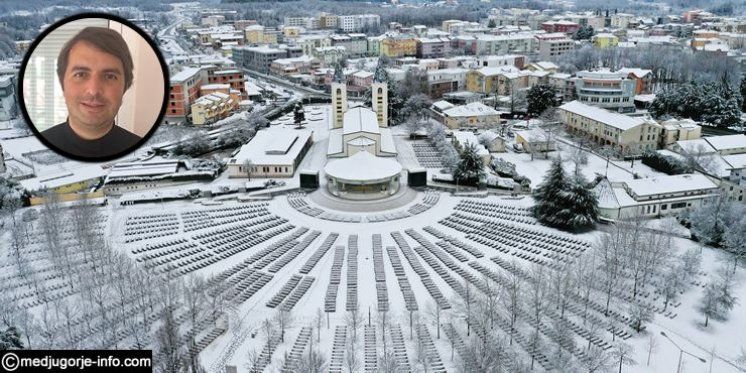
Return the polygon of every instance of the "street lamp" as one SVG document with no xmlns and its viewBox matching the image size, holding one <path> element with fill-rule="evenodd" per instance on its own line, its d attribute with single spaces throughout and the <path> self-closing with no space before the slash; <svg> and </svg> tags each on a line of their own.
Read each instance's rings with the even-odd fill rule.
<svg viewBox="0 0 746 373">
<path fill-rule="evenodd" d="M 676 347 L 680 350 L 679 358 L 678 363 L 677 369 L 677 373 L 680 373 L 682 360 L 682 357 L 684 353 L 698 359 L 699 360 L 703 363 L 707 363 L 705 359 L 692 354 L 686 351 L 685 351 L 674 342 L 671 338 L 667 336 L 665 332 L 661 331 L 660 334 L 670 341 Z"/>
</svg>

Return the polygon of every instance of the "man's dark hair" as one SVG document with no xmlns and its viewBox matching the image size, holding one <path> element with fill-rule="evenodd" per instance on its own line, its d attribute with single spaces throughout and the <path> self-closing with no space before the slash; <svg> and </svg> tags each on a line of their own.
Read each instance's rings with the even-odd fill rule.
<svg viewBox="0 0 746 373">
<path fill-rule="evenodd" d="M 57 64 L 57 76 L 64 91 L 64 75 L 67 69 L 71 49 L 79 42 L 85 42 L 104 52 L 114 56 L 121 61 L 124 71 L 125 92 L 131 86 L 133 78 L 133 61 L 127 45 L 121 34 L 114 30 L 108 28 L 98 27 L 86 27 L 77 34 L 64 45 L 58 57 Z"/>
</svg>

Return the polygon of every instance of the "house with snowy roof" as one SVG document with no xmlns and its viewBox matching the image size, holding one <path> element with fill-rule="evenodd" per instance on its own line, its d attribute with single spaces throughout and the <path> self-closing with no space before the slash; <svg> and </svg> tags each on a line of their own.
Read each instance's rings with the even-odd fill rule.
<svg viewBox="0 0 746 373">
<path fill-rule="evenodd" d="M 440 112 L 436 111 L 436 113 L 444 125 L 450 129 L 467 128 L 491 128 L 497 126 L 500 122 L 502 112 L 496 110 L 480 102 L 472 102 L 464 105 L 455 106 L 445 109 Z"/>
<path fill-rule="evenodd" d="M 698 206 L 708 199 L 716 198 L 719 192 L 719 185 L 717 180 L 702 174 L 673 175 L 659 176 L 622 182 L 612 182 L 605 178 L 600 181 L 593 189 L 598 198 L 599 214 L 601 219 L 613 221 L 624 218 L 639 217 L 657 217 L 679 213 Z"/>
<path fill-rule="evenodd" d="M 312 131 L 304 129 L 300 130 L 285 128 L 272 127 L 257 132 L 250 142 L 242 146 L 237 154 L 230 158 L 227 164 L 228 173 L 229 177 L 269 177 L 292 177 L 297 167 L 313 143 Z"/>
</svg>

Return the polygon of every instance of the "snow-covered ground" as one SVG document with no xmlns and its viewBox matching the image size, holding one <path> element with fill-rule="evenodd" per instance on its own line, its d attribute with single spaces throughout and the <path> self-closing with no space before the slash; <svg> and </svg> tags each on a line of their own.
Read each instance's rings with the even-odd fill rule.
<svg viewBox="0 0 746 373">
<path fill-rule="evenodd" d="M 202 353 L 203 364 L 217 373 L 223 364 L 239 366 L 239 371 L 246 371 L 244 365 L 249 351 L 262 349 L 264 341 L 261 337 L 260 326 L 262 321 L 273 316 L 276 311 L 264 305 L 282 288 L 292 274 L 297 274 L 331 232 L 339 235 L 332 247 L 339 245 L 347 246 L 348 237 L 357 235 L 359 272 L 358 303 L 366 321 L 369 308 L 375 325 L 377 302 L 373 268 L 373 235 L 381 235 L 390 309 L 388 314 L 392 324 L 399 324 L 404 335 L 411 364 L 416 350 L 414 341 L 409 338 L 408 314 L 386 247 L 395 247 L 406 271 L 407 277 L 422 313 L 434 301 L 392 237 L 391 232 L 400 232 L 412 248 L 419 245 L 406 231 L 412 229 L 433 243 L 440 241 L 422 228 L 431 226 L 484 252 L 484 257 L 476 258 L 462 250 L 469 260 L 460 265 L 469 273 L 480 275 L 466 264 L 474 262 L 496 271 L 502 270 L 491 258 L 498 257 L 508 260 L 516 257 L 478 243 L 462 232 L 443 225 L 441 220 L 453 215 L 455 206 L 464 198 L 442 193 L 434 208 L 410 218 L 378 223 L 349 223 L 331 222 L 306 215 L 291 207 L 286 197 L 280 196 L 269 202 L 268 209 L 272 214 L 286 219 L 296 227 L 304 227 L 321 233 L 313 243 L 276 273 L 271 281 L 238 307 L 231 328 Z M 715 346 L 714 372 L 738 372 L 732 363 L 746 342 L 742 332 L 746 327 L 746 314 L 741 306 L 734 310 L 728 322 L 712 322 L 707 330 L 699 326 L 703 319 L 695 309 L 703 289 L 695 286 L 682 296 L 680 306 L 671 309 L 678 315 L 672 319 L 658 314 L 642 335 L 636 335 L 626 341 L 635 347 L 634 357 L 638 365 L 623 370 L 639 372 L 662 372 L 675 369 L 679 351 L 659 334 L 663 330 L 683 348 L 706 359 L 707 365 L 684 356 L 684 372 L 705 372 L 709 370 L 710 351 Z M 332 248 L 325 254 L 307 275 L 315 278 L 311 286 L 292 310 L 293 321 L 286 334 L 286 341 L 280 344 L 274 355 L 273 368 L 279 369 L 281 357 L 290 349 L 302 327 L 315 324 L 316 310 L 322 310 L 334 256 Z M 329 315 L 329 328 L 324 314 L 319 347 L 326 357 L 330 355 L 336 326 L 346 324 L 344 311 L 347 263 L 346 254 L 336 302 L 337 312 Z M 267 245 L 262 244 L 197 272 L 202 275 L 215 275 L 250 257 Z M 112 227 L 125 227 L 121 220 L 126 216 L 141 216 L 162 211 L 160 203 L 118 209 Z M 711 248 L 702 248 L 702 270 L 709 275 L 690 280 L 704 282 L 714 270 L 723 254 Z M 418 255 L 419 260 L 434 283 L 451 303 L 457 298 L 453 289 Z M 450 358 L 451 350 L 449 341 L 443 336 L 434 343 L 449 372 L 456 368 Z M 507 206 L 524 207 L 531 205 L 530 199 L 514 200 L 490 197 L 470 200 Z M 168 211 L 178 214 L 205 208 L 188 202 L 171 202 Z M 740 299 L 746 299 L 746 289 L 743 285 L 743 274 L 739 273 L 736 293 Z M 694 242 L 676 237 L 678 251 L 697 246 Z M 648 339 L 652 334 L 657 344 L 647 367 Z M 548 228 L 511 223 L 564 237 L 570 237 Z M 593 242 L 599 233 L 581 235 L 584 242 Z M 451 320 L 464 337 L 463 320 Z M 224 202 L 218 208 L 237 206 L 239 202 Z M 452 311 L 443 311 L 442 317 L 446 320 L 453 315 Z M 435 338 L 435 326 L 428 322 L 431 335 Z M 143 244 L 123 245 L 128 251 Z M 517 263 L 527 267 L 529 262 L 517 258 Z M 122 232 L 114 228 L 114 237 L 121 237 Z M 602 333 L 602 338 L 610 341 L 610 333 Z M 582 337 L 574 336 L 582 347 Z M 190 235 L 177 234 L 185 239 Z M 490 219 L 505 222 L 503 218 Z M 379 350 L 383 347 L 379 337 Z"/>
<path fill-rule="evenodd" d="M 598 240 L 601 231 L 572 235 L 538 225 L 528 212 L 533 200 L 527 196 L 517 199 L 494 196 L 474 198 L 439 192 L 418 192 L 418 196 L 398 208 L 402 210 L 416 209 L 418 213 L 379 222 L 352 223 L 324 220 L 300 210 L 304 207 L 336 213 L 301 195 L 278 195 L 268 200 L 249 200 L 251 196 L 243 195 L 124 206 L 114 203 L 98 208 L 103 215 L 102 230 L 115 247 L 141 263 L 163 270 L 173 265 L 172 273 L 223 277 L 222 291 L 232 295 L 228 328 L 203 350 L 200 359 L 209 372 L 223 372 L 226 365 L 236 366 L 239 372 L 247 372 L 247 357 L 251 351 L 261 351 L 265 343 L 260 323 L 275 316 L 286 300 L 277 307 L 267 306 L 296 275 L 312 283 L 304 293 L 295 285 L 292 295 L 297 295 L 283 342 L 279 344 L 266 371 L 280 371 L 284 354 L 292 354 L 297 335 L 313 326 L 313 343 L 327 359 L 332 355 L 336 331 L 347 324 L 348 280 L 351 240 L 357 239 L 357 305 L 365 326 L 369 319 L 376 338 L 365 342 L 363 325 L 358 330 L 358 359 L 363 361 L 365 343 L 379 354 L 397 338 L 397 327 L 401 330 L 407 362 L 417 370 L 417 330 L 410 329 L 410 316 L 417 318 L 434 341 L 435 352 L 448 371 L 456 371 L 460 360 L 444 331 L 437 339 L 437 325 L 429 314 L 440 303 L 442 324 L 451 323 L 462 340 L 466 340 L 465 320 L 460 317 L 460 292 L 467 281 L 478 290 L 486 274 L 523 273 L 536 263 L 556 269 L 556 259 L 585 261 L 590 246 Z M 708 329 L 700 326 L 704 318 L 695 310 L 702 295 L 702 284 L 712 277 L 724 253 L 704 246 L 701 272 L 687 279 L 693 285 L 679 299 L 680 304 L 669 306 L 668 313 L 658 313 L 642 334 L 636 334 L 628 324 L 618 327 L 619 336 L 634 347 L 635 366 L 622 369 L 631 372 L 663 372 L 676 370 L 679 350 L 659 333 L 663 330 L 677 345 L 707 361 L 706 364 L 685 355 L 682 371 L 711 372 L 738 372 L 734 362 L 746 342 L 746 289 L 743 268 L 738 273 L 734 293 L 740 301 L 726 322 L 711 320 Z M 307 105 L 305 130 L 314 131 L 314 144 L 298 169 L 323 169 L 328 138 L 328 106 Z M 8 236 L 4 237 L 0 258 L 5 280 L 19 290 L 7 293 L 36 312 L 41 312 L 41 302 L 32 285 L 17 278 Z M 530 178 L 534 186 L 541 182 L 551 161 L 511 152 L 497 155 L 515 163 L 519 173 Z M 525 342 L 532 329 L 525 315 L 520 315 L 516 330 L 522 339 L 514 344 L 511 365 L 526 364 L 531 360 Z M 550 330 L 542 330 L 536 370 L 552 367 L 556 345 Z M 609 164 L 608 177 L 615 181 L 633 180 L 633 172 L 651 176 L 651 171 L 637 162 L 632 170 L 627 162 Z M 28 255 L 33 258 L 32 268 L 56 272 L 39 239 L 30 245 Z M 407 167 L 419 164 L 408 139 L 396 130 L 395 135 L 399 161 Z M 42 279 L 53 295 L 75 300 L 79 290 L 55 277 Z M 33 137 L 3 141 L 7 153 L 15 156 L 40 147 Z M 329 299 L 336 312 L 325 313 L 336 251 L 343 253 L 336 297 Z M 583 171 L 587 179 L 606 172 L 606 159 L 590 154 Z M 696 243 L 678 236 L 687 236 L 686 230 L 678 227 L 674 239 L 676 252 L 698 247 Z M 587 343 L 580 326 L 570 333 L 578 348 L 572 352 L 579 360 Z M 379 306 L 382 302 L 380 289 L 385 287 L 388 327 L 381 333 Z M 612 343 L 612 334 L 602 329 L 594 343 L 603 347 Z M 568 170 L 572 169 L 570 145 L 559 145 Z M 220 178 L 205 186 L 240 185 L 243 181 Z M 293 127 L 291 113 L 273 122 L 273 126 Z M 413 296 L 419 311 L 410 315 L 404 295 Z M 625 303 L 611 305 L 622 320 L 628 311 Z M 644 301 L 651 306 L 663 307 L 650 288 L 645 289 L 652 295 Z M 542 321 L 548 326 L 558 315 L 548 309 Z M 385 286 L 375 271 L 377 257 L 385 275 Z M 647 365 L 649 337 L 653 336 L 656 346 Z M 576 310 L 563 317 L 582 326 Z M 417 205 L 434 196 L 430 207 L 419 212 Z M 200 339 L 217 329 L 210 325 L 199 333 Z M 650 228 L 667 229 L 660 221 L 650 221 Z M 286 189 L 297 187 L 297 177 L 287 181 Z M 131 345 L 128 335 L 122 337 L 119 345 Z M 316 330 L 318 310 L 322 312 L 320 330 Z M 597 309 L 590 312 L 601 320 L 605 317 Z M 501 335 L 507 335 L 504 324 L 498 323 Z M 267 281 L 248 280 L 249 273 Z M 505 321 L 505 310 L 500 306 L 499 316 Z M 381 256 L 375 255 L 379 236 Z M 43 167 L 68 167 L 67 163 Z"/>
</svg>

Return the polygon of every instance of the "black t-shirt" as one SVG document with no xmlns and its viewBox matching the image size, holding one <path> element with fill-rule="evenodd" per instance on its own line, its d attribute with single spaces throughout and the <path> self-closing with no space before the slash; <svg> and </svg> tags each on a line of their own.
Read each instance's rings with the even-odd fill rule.
<svg viewBox="0 0 746 373">
<path fill-rule="evenodd" d="M 61 150 L 70 154 L 88 158 L 98 158 L 110 156 L 124 151 L 135 145 L 142 138 L 118 126 L 114 125 L 108 133 L 99 139 L 91 140 L 87 140 L 80 137 L 72 130 L 67 120 L 40 133 L 47 140 Z"/>
</svg>

